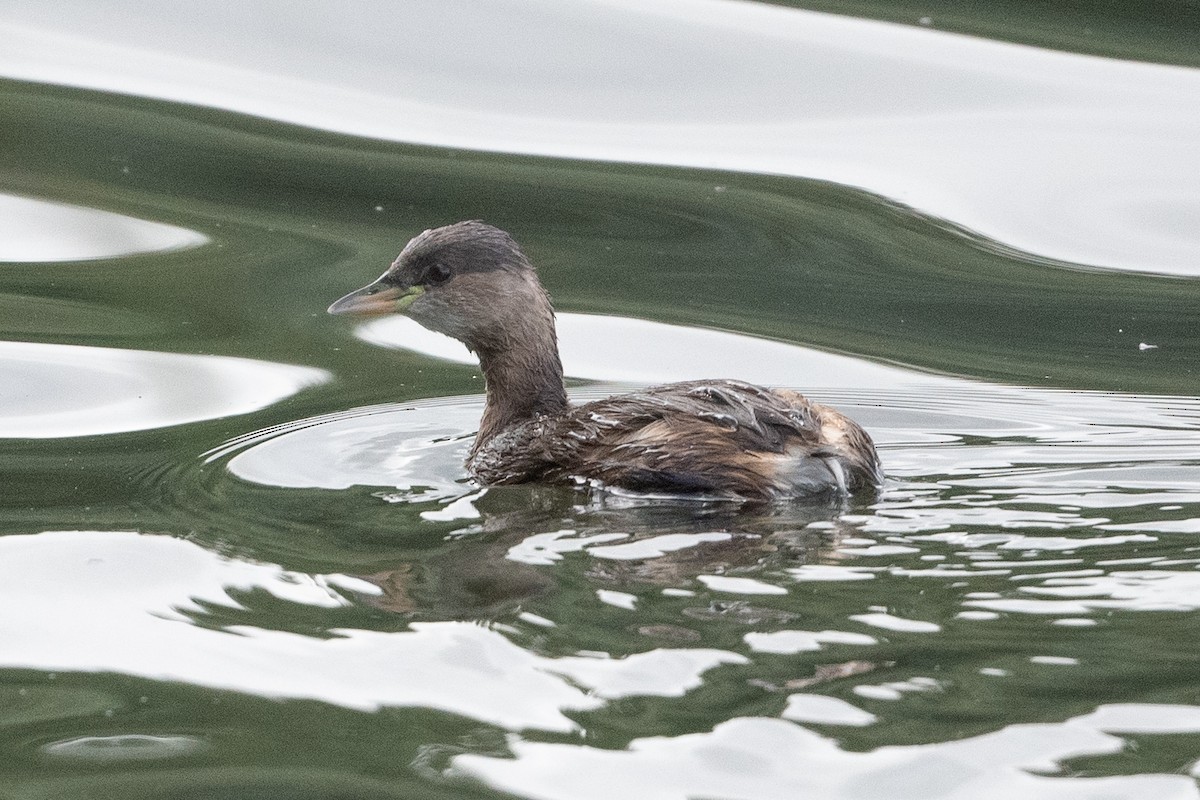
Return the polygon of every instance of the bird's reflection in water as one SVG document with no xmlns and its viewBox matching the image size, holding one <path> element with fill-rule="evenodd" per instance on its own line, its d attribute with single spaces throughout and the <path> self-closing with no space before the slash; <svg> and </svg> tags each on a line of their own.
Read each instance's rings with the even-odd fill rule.
<svg viewBox="0 0 1200 800">
<path fill-rule="evenodd" d="M 471 518 L 449 533 L 447 545 L 421 562 L 407 562 L 363 577 L 382 588 L 382 595 L 371 602 L 381 608 L 419 618 L 496 618 L 508 615 L 524 603 L 565 588 L 573 597 L 602 590 L 628 591 L 632 588 L 703 590 L 697 575 L 751 576 L 835 558 L 836 544 L 854 530 L 839 518 L 849 510 L 845 497 L 818 501 L 737 503 L 620 496 L 603 491 L 542 486 L 491 487 L 470 498 Z M 711 607 L 712 615 L 760 617 L 771 611 L 754 612 L 752 604 L 735 599 Z M 870 501 L 862 498 L 849 501 L 858 506 Z"/>
</svg>

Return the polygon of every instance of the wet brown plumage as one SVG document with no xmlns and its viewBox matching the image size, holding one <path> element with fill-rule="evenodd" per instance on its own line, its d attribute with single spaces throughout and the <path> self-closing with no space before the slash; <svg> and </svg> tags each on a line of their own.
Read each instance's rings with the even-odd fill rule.
<svg viewBox="0 0 1200 800">
<path fill-rule="evenodd" d="M 330 313 L 373 314 L 405 312 L 427 328 L 458 338 L 479 356 L 488 389 L 485 413 L 466 467 L 480 484 L 589 481 L 639 492 L 768 498 L 844 493 L 878 485 L 882 476 L 871 437 L 852 420 L 791 390 L 765 388 L 733 380 L 706 380 L 669 384 L 572 407 L 566 398 L 550 300 L 526 256 L 506 232 L 480 222 L 465 222 L 426 231 L 413 239 L 379 280 L 333 303 Z"/>
</svg>

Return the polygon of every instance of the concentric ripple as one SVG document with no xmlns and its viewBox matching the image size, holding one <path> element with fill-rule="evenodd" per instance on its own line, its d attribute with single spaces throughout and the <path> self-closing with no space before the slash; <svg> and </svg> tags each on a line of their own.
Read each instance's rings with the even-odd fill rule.
<svg viewBox="0 0 1200 800">
<path fill-rule="evenodd" d="M 462 399 L 440 399 L 407 404 L 388 404 L 329 414 L 274 427 L 243 436 L 205 454 L 206 463 L 228 458 L 226 468 L 235 476 L 254 483 L 287 488 L 342 489 L 358 485 L 422 490 L 422 500 L 462 495 L 463 462 L 482 409 L 482 397 Z"/>
</svg>

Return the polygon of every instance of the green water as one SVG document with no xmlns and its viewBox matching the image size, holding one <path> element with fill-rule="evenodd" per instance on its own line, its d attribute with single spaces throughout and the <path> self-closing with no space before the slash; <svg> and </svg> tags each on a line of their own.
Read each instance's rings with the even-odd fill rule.
<svg viewBox="0 0 1200 800">
<path fill-rule="evenodd" d="M 70 371 L 113 370 L 98 349 L 231 357 L 310 369 L 253 411 L 199 412 L 238 387 L 213 361 L 187 380 L 162 377 L 160 403 L 141 395 L 105 434 L 9 436 L 0 449 L 0 797 L 500 797 L 937 797 L 1194 797 L 1200 698 L 1196 657 L 1200 515 L 1200 297 L 1194 279 L 1104 270 L 1027 253 L 859 188 L 796 177 L 497 154 L 377 141 L 159 100 L 10 80 L 0 83 L 0 187 L 4 192 L 169 224 L 208 237 L 202 246 L 91 259 L 0 263 L 0 326 L 5 341 L 98 348 L 63 353 L 69 376 L 58 384 L 1 352 L 0 414 L 58 424 L 50 415 L 67 399 L 106 421 L 112 399 L 71 385 Z M 408 238 L 429 226 L 478 217 L 510 230 L 529 252 L 561 312 L 611 315 L 756 336 L 910 370 L 813 390 L 860 419 L 878 440 L 889 481 L 880 494 L 826 507 L 671 503 L 536 486 L 475 492 L 459 466 L 480 408 L 478 369 L 368 342 L 324 307 L 381 272 Z M 1194 61 L 1152 20 L 1137 29 L 1176 63 Z M 799 349 L 785 383 L 803 389 L 820 353 Z M 188 420 L 139 430 L 129 421 L 151 411 Z M 796 709 L 811 695 L 845 702 L 807 715 Z M 604 392 L 567 367 L 578 392 Z M 669 540 L 663 553 L 619 549 Z M 655 357 L 650 341 L 620 358 Z M 844 725 L 850 706 L 874 716 Z"/>
<path fill-rule="evenodd" d="M 67 265 L 9 272 L 5 291 L 55 300 L 106 301 L 109 324 L 74 306 L 53 326 L 10 301 L 22 339 L 132 346 L 149 342 L 158 350 L 223 353 L 319 366 L 339 372 L 338 391 L 352 403 L 472 390 L 466 382 L 438 384 L 436 391 L 401 392 L 388 380 L 413 381 L 402 368 L 378 366 L 379 354 L 344 341 L 345 325 L 319 314 L 324 298 L 381 273 L 411 234 L 438 222 L 477 217 L 519 233 L 561 309 L 624 315 L 740 331 L 941 371 L 1019 384 L 1188 394 L 1194 386 L 1200 298 L 1191 281 L 1079 269 L 1057 269 L 997 250 L 968 233 L 877 197 L 832 184 L 748 175 L 589 164 L 387 145 L 158 103 L 9 83 L 4 94 L 11 138 L 2 149 L 7 185 L 14 191 L 140 215 L 203 232 L 225 249 L 139 257 L 134 263 Z M 1141 340 L 1173 343 L 1147 358 L 1130 352 Z M 338 405 L 313 401 L 323 411 Z"/>
</svg>

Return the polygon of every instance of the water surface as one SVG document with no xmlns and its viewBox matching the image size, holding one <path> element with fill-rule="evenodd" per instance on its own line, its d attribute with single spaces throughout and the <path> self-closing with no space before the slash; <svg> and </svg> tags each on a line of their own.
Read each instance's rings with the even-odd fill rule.
<svg viewBox="0 0 1200 800">
<path fill-rule="evenodd" d="M 303 16 L 272 2 L 181 8 L 129 3 L 119 15 L 82 3 L 55 11 L 14 1 L 0 15 L 9 45 L 0 64 L 0 642 L 0 793 L 7 797 L 447 797 L 1198 798 L 1200 715 L 1194 648 L 1200 609 L 1200 446 L 1197 135 L 1200 82 L 1178 25 L 1086 4 L 1072 11 L 1093 33 L 941 4 L 922 16 L 860 4 L 865 20 L 772 4 L 691 0 L 647 6 L 613 3 L 398 4 Z M 410 235 L 434 224 L 479 217 L 511 230 L 527 248 L 556 301 L 570 394 L 579 400 L 666 380 L 729 376 L 802 389 L 849 412 L 876 436 L 888 478 L 880 494 L 829 504 L 703 504 L 537 485 L 480 490 L 461 469 L 482 407 L 482 378 L 465 351 L 398 318 L 358 325 L 324 315 L 328 302 L 379 274 Z"/>
</svg>

